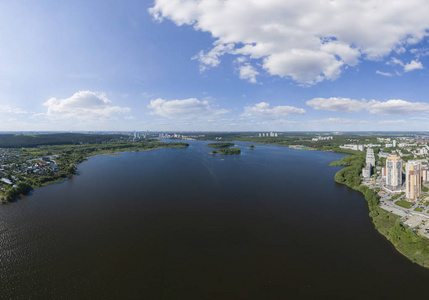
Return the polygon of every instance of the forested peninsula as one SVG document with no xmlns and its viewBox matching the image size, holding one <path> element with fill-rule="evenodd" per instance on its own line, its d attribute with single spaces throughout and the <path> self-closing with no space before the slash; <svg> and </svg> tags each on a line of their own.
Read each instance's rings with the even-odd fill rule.
<svg viewBox="0 0 429 300">
<path fill-rule="evenodd" d="M 19 135 L 5 134 L 0 136 L 0 199 L 3 204 L 13 201 L 20 195 L 28 193 L 34 188 L 39 187 L 71 177 L 76 173 L 76 165 L 84 161 L 90 156 L 102 154 L 117 154 L 118 152 L 141 151 L 164 148 L 188 148 L 188 144 L 183 142 L 175 143 L 165 143 L 155 139 L 136 139 L 126 135 L 110 134 L 106 135 L 65 133 L 63 134 Z"/>
</svg>

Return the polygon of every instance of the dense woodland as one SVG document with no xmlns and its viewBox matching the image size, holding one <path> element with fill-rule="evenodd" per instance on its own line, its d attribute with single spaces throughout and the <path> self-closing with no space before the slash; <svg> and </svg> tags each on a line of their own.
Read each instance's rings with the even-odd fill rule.
<svg viewBox="0 0 429 300">
<path fill-rule="evenodd" d="M 33 147 L 43 145 L 70 145 L 84 143 L 90 143 L 97 144 L 109 142 L 114 141 L 126 140 L 128 138 L 126 135 L 112 134 L 107 134 L 103 135 L 97 134 L 64 133 L 63 133 L 56 133 L 52 134 L 31 135 L 23 134 L 0 134 L 0 148 L 10 148 Z"/>
<path fill-rule="evenodd" d="M 213 150 L 211 154 L 217 154 L 232 155 L 236 155 L 241 154 L 241 149 L 236 147 L 232 148 L 229 148 L 235 145 L 234 144 L 234 143 L 221 142 L 219 143 L 210 143 L 206 145 L 206 146 L 218 149 L 217 151 Z"/>
<path fill-rule="evenodd" d="M 217 149 L 224 148 L 228 148 L 234 146 L 234 143 L 222 142 L 218 143 L 210 143 L 206 145 L 206 146 L 214 148 L 219 148 Z"/>
</svg>

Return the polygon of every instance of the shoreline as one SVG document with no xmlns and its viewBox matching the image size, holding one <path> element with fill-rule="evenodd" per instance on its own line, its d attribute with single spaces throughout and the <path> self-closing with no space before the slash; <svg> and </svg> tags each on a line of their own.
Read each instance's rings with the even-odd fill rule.
<svg viewBox="0 0 429 300">
<path fill-rule="evenodd" d="M 355 154 L 350 154 L 356 159 L 347 165 L 343 160 L 331 162 L 330 166 L 338 166 L 343 165 L 344 167 L 336 173 L 334 180 L 338 183 L 343 185 L 362 194 L 367 204 L 369 212 L 369 216 L 377 232 L 384 236 L 400 254 L 404 256 L 412 262 L 417 264 L 422 267 L 429 268 L 429 239 L 415 233 L 406 225 L 400 221 L 402 217 L 386 210 L 380 207 L 379 197 L 374 190 L 360 184 L 360 173 L 353 172 L 354 165 L 360 166 L 359 157 Z M 351 180 L 344 180 L 345 174 L 350 175 Z M 354 185 L 357 181 L 359 185 Z"/>
<path fill-rule="evenodd" d="M 346 181 L 342 181 L 340 177 L 352 167 L 354 162 L 348 163 L 342 160 L 346 157 L 351 156 L 359 163 L 359 153 L 348 153 L 329 151 L 346 155 L 340 160 L 331 162 L 330 166 L 344 166 L 335 174 L 334 181 L 359 192 L 363 195 L 368 207 L 369 216 L 376 230 L 388 240 L 395 248 L 401 254 L 411 261 L 425 268 L 429 268 L 429 239 L 416 235 L 406 226 L 400 222 L 401 217 L 380 207 L 379 204 L 379 197 L 374 190 L 368 188 L 360 184 L 360 174 L 352 174 L 353 181 L 358 183 L 357 185 Z M 188 148 L 189 145 L 186 146 L 181 144 L 175 145 L 171 145 L 165 146 L 160 145 L 157 147 L 149 148 L 134 146 L 121 149 L 111 149 L 97 150 L 87 154 L 79 161 L 72 164 L 75 168 L 74 172 L 64 177 L 59 177 L 52 181 L 46 181 L 39 185 L 32 188 L 32 190 L 52 184 L 60 182 L 66 179 L 71 179 L 76 173 L 77 166 L 91 157 L 99 155 L 108 155 L 117 156 L 122 153 L 133 152 L 156 150 L 164 148 Z M 296 147 L 296 145 L 292 145 L 287 147 L 297 150 L 317 150 L 322 152 L 326 151 L 305 147 Z M 2 196 L 2 205 L 4 205 L 15 202 L 19 195 L 11 200 L 3 200 L 4 196 Z M 287 145 L 277 145 L 281 147 Z M 277 144 L 268 144 L 272 146 Z"/>
<path fill-rule="evenodd" d="M 107 155 L 118 156 L 122 153 L 146 151 L 157 150 L 165 148 L 188 148 L 188 146 L 178 144 L 177 146 L 167 145 L 169 146 L 161 146 L 150 148 L 140 148 L 132 147 L 121 149 L 117 151 L 109 149 L 110 150 L 99 150 L 89 153 L 80 161 L 72 164 L 75 168 L 75 172 L 64 177 L 58 177 L 51 181 L 44 182 L 37 186 L 32 187 L 32 188 L 29 192 L 24 194 L 20 194 L 9 200 L 5 198 L 4 193 L 0 196 L 1 205 L 7 205 L 16 202 L 19 197 L 28 195 L 28 193 L 38 188 L 44 187 L 55 183 L 59 183 L 67 179 L 73 178 L 76 174 L 78 165 L 88 160 L 88 158 L 100 155 Z"/>
</svg>

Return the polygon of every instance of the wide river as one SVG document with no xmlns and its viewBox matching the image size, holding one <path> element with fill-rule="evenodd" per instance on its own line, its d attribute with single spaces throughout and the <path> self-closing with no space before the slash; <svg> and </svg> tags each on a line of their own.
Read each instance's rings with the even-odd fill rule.
<svg viewBox="0 0 429 300">
<path fill-rule="evenodd" d="M 366 203 L 362 195 L 334 182 L 334 175 L 340 167 L 328 167 L 329 162 L 342 158 L 341 154 L 299 150 L 276 146 L 258 146 L 253 150 L 245 148 L 250 143 L 236 143 L 243 150 L 240 156 L 212 156 L 206 142 L 191 140 L 189 149 L 170 149 L 125 153 L 118 156 L 105 155 L 93 157 L 78 166 L 79 176 L 35 190 L 32 194 L 12 204 L 0 206 L 0 298 L 9 299 L 316 299 L 400 299 L 416 297 L 426 300 L 428 293 L 429 271 L 414 264 L 398 253 L 386 239 L 375 230 L 368 215 Z"/>
</svg>

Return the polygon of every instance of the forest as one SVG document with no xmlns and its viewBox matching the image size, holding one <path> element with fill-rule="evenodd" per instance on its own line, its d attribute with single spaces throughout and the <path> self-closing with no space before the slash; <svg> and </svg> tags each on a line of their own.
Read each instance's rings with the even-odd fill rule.
<svg viewBox="0 0 429 300">
<path fill-rule="evenodd" d="M 42 134 L 38 135 L 22 134 L 0 134 L 0 148 L 10 148 L 33 147 L 43 145 L 69 145 L 85 143 L 89 143 L 98 144 L 115 141 L 125 140 L 129 137 L 125 135 L 115 134 L 91 134 L 69 133 L 55 133 L 51 134 Z"/>
</svg>

